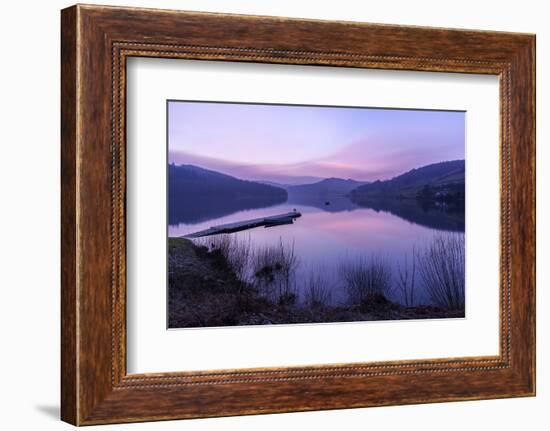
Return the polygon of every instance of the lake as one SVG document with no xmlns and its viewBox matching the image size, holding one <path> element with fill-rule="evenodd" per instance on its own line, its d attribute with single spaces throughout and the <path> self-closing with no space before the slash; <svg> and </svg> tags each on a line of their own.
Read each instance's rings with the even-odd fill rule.
<svg viewBox="0 0 550 431">
<path fill-rule="evenodd" d="M 330 287 L 332 304 L 344 304 L 348 296 L 341 282 L 342 262 L 374 257 L 384 260 L 391 268 L 393 284 L 397 284 L 400 274 L 407 268 L 412 271 L 413 250 L 423 250 L 436 235 L 447 235 L 453 232 L 464 233 L 464 210 L 449 211 L 444 208 L 423 207 L 413 200 L 403 201 L 377 202 L 369 208 L 357 205 L 345 196 L 337 196 L 328 201 L 315 199 L 304 204 L 290 198 L 286 203 L 267 207 L 243 210 L 220 216 L 218 207 L 216 216 L 209 218 L 208 213 L 202 215 L 200 222 L 185 222 L 169 225 L 167 234 L 171 237 L 182 236 L 217 225 L 285 213 L 295 209 L 303 215 L 292 224 L 270 227 L 260 227 L 230 234 L 222 234 L 250 244 L 253 250 L 281 244 L 293 249 L 297 258 L 296 287 L 299 299 L 303 299 L 305 287 L 312 274 L 323 278 Z M 432 303 L 417 273 L 413 305 L 428 305 Z M 403 304 L 404 300 L 397 288 L 390 293 L 392 300 Z M 205 237 L 195 241 L 206 245 L 214 237 Z"/>
</svg>

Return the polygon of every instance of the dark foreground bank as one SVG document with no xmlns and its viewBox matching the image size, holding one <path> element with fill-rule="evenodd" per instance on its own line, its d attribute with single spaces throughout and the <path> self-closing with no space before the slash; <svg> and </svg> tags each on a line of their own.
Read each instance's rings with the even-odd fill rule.
<svg viewBox="0 0 550 431">
<path fill-rule="evenodd" d="M 277 324 L 339 322 L 464 317 L 464 311 L 428 306 L 405 307 L 390 301 L 382 295 L 372 295 L 360 305 L 336 306 L 321 304 L 299 304 L 293 295 L 275 300 L 264 297 L 253 285 L 240 281 L 222 253 L 218 250 L 209 250 L 205 247 L 195 245 L 190 240 L 179 238 L 169 238 L 169 259 L 169 328 Z"/>
</svg>

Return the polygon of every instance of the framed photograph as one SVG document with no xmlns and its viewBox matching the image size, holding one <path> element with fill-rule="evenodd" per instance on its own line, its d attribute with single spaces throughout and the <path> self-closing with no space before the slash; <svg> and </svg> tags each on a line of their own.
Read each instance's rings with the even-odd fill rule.
<svg viewBox="0 0 550 431">
<path fill-rule="evenodd" d="M 319 323 L 465 317 L 465 112 L 399 109 L 168 100 L 168 328 L 177 328 L 275 324 Z"/>
<path fill-rule="evenodd" d="M 96 6 L 79 4 L 62 11 L 62 347 L 62 420 L 82 425 L 528 396 L 535 395 L 535 35 Z"/>
</svg>

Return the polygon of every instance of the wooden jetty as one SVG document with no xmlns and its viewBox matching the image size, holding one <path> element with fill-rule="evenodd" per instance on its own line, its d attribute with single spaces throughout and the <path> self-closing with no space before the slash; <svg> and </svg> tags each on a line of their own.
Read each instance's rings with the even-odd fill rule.
<svg viewBox="0 0 550 431">
<path fill-rule="evenodd" d="M 301 213 L 295 210 L 288 213 L 247 220 L 231 223 L 221 225 L 213 226 L 208 229 L 188 234 L 183 237 L 188 238 L 195 238 L 219 234 L 230 233 L 236 232 L 262 226 L 266 227 L 270 227 L 287 224 L 292 224 L 296 218 L 301 217 Z"/>
</svg>

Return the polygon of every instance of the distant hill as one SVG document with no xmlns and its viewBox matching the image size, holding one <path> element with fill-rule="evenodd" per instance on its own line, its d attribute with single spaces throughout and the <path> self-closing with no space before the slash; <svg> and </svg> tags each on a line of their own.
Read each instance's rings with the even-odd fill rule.
<svg viewBox="0 0 550 431">
<path fill-rule="evenodd" d="M 315 183 L 291 186 L 287 187 L 288 195 L 297 194 L 320 195 L 345 195 L 349 193 L 354 189 L 362 185 L 367 184 L 366 182 L 361 182 L 350 179 L 332 178 L 327 178 Z"/>
<path fill-rule="evenodd" d="M 455 160 L 436 163 L 411 170 L 390 180 L 378 181 L 355 188 L 351 193 L 352 199 L 358 203 L 375 200 L 386 199 L 416 199 L 424 201 L 460 201 L 464 201 L 465 175 L 465 160 Z"/>
<path fill-rule="evenodd" d="M 289 185 L 284 184 L 266 180 L 255 180 L 255 182 L 262 184 L 269 185 L 275 187 L 286 189 Z"/>
<path fill-rule="evenodd" d="M 256 179 L 252 180 L 264 184 L 273 185 L 284 188 L 297 185 L 303 185 L 317 183 L 325 178 L 320 177 L 303 175 L 305 176 L 299 176 L 285 175 L 282 174 L 278 175 L 272 175 L 268 177 L 270 178 Z"/>
<path fill-rule="evenodd" d="M 281 188 L 256 182 L 243 180 L 217 172 L 205 169 L 192 165 L 176 165 L 170 164 L 168 170 L 169 208 L 169 224 L 188 223 L 194 223 L 230 214 L 241 210 L 265 207 L 283 203 L 287 200 L 287 192 Z"/>
<path fill-rule="evenodd" d="M 350 191 L 359 186 L 366 183 L 356 181 L 349 179 L 348 180 L 337 178 L 328 178 L 312 184 L 305 184 L 285 187 L 288 193 L 288 203 L 291 204 L 311 206 L 329 212 L 351 211 L 360 207 L 356 203 L 352 202 L 349 198 Z"/>
</svg>

